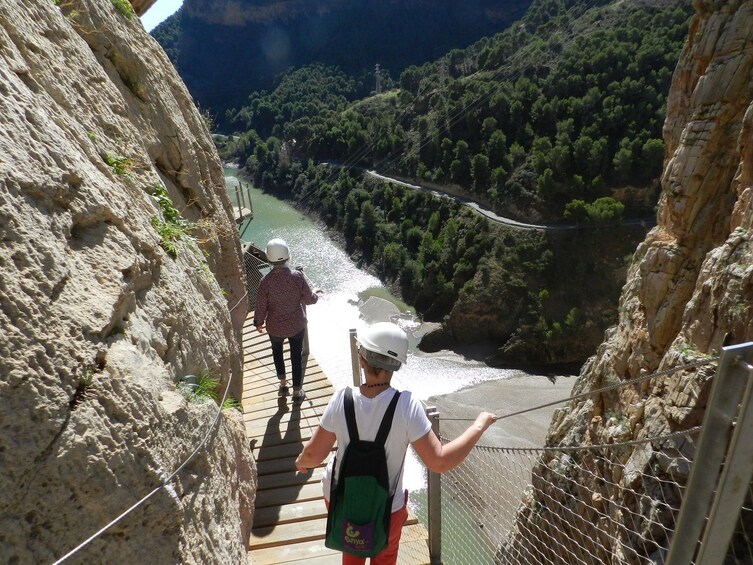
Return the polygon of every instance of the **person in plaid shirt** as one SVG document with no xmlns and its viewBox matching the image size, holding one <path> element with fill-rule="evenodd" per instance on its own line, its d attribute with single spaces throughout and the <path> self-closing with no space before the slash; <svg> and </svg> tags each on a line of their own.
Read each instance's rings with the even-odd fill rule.
<svg viewBox="0 0 753 565">
<path fill-rule="evenodd" d="M 288 266 L 290 254 L 286 242 L 281 239 L 273 239 L 268 242 L 266 250 L 267 258 L 273 269 L 261 279 L 258 292 L 254 323 L 259 333 L 263 332 L 265 326 L 270 339 L 276 372 L 280 382 L 279 393 L 281 397 L 287 395 L 288 390 L 283 352 L 284 339 L 288 339 L 290 350 L 290 360 L 293 385 L 293 400 L 299 402 L 306 397 L 303 389 L 302 348 L 307 322 L 303 306 L 317 303 L 321 289 L 312 290 L 302 272 Z"/>
</svg>

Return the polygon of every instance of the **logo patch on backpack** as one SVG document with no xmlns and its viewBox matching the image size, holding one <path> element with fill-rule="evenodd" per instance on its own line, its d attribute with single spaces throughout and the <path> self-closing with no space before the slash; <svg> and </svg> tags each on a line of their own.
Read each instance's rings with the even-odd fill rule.
<svg viewBox="0 0 753 565">
<path fill-rule="evenodd" d="M 337 481 L 332 480 L 325 543 L 326 547 L 362 557 L 373 557 L 385 548 L 388 540 L 393 496 L 389 488 L 389 476 L 384 445 L 390 430 L 394 413 L 400 393 L 394 395 L 381 422 L 375 441 L 359 440 L 351 389 L 347 388 L 344 394 L 345 411 L 350 441 L 344 452 L 340 465 L 336 459 L 332 467 L 338 470 Z"/>
<path fill-rule="evenodd" d="M 370 524 L 356 525 L 347 520 L 344 520 L 342 537 L 344 546 L 359 552 L 368 551 L 373 547 L 374 537 L 374 525 Z"/>
</svg>

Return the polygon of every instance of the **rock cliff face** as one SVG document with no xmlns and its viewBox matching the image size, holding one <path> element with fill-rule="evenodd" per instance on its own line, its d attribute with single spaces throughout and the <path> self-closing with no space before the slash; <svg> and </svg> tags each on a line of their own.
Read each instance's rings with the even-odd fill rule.
<svg viewBox="0 0 753 565">
<path fill-rule="evenodd" d="M 240 401 L 242 384 L 239 331 L 246 312 L 240 248 L 224 188 L 221 166 L 205 124 L 167 58 L 125 3 L 108 0 L 0 0 L 0 470 L 0 563 L 49 563 L 68 552 L 157 486 L 194 450 L 213 422 L 218 406 L 208 399 L 189 401 L 177 383 L 187 374 L 217 377 L 220 395 L 231 378 L 231 394 Z M 243 563 L 256 477 L 239 412 L 224 410 L 206 444 L 170 484 L 85 547 L 70 560 L 79 563 Z"/>
<path fill-rule="evenodd" d="M 657 225 L 636 251 L 621 298 L 619 321 L 582 371 L 575 393 L 614 382 L 708 358 L 724 345 L 753 341 L 753 201 L 753 80 L 753 3 L 749 0 L 698 1 L 688 38 L 673 78 L 664 133 L 667 149 Z M 555 413 L 547 443 L 557 445 L 607 444 L 616 439 L 607 412 L 621 415 L 630 424 L 627 436 L 618 441 L 649 437 L 692 427 L 701 423 L 714 369 L 713 365 L 675 372 L 669 377 L 648 381 L 649 386 L 628 387 L 574 404 Z M 647 467 L 655 463 L 660 445 L 647 457 L 635 457 L 630 461 Z M 577 540 L 578 533 L 574 530 L 563 535 Z M 596 516 L 583 516 L 587 523 Z M 676 473 L 672 480 L 683 480 Z M 616 490 L 613 496 L 625 496 Z"/>
</svg>

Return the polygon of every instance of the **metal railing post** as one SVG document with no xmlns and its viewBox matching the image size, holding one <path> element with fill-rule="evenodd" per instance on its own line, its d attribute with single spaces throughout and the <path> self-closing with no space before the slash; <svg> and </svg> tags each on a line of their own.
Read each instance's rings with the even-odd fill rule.
<svg viewBox="0 0 753 565">
<path fill-rule="evenodd" d="M 310 351 L 309 342 L 308 325 L 308 321 L 306 317 L 306 323 L 304 331 L 304 337 L 302 347 L 302 355 L 305 356 L 309 355 Z M 307 314 L 306 305 L 302 305 L 305 318 Z"/>
<path fill-rule="evenodd" d="M 305 356 L 309 355 L 310 352 L 309 341 L 307 311 L 306 305 L 302 304 L 303 313 L 306 320 L 306 324 L 304 330 L 304 337 L 302 347 L 302 355 Z M 305 276 L 304 272 L 304 268 L 301 266 L 297 266 L 296 269 Z"/>
<path fill-rule="evenodd" d="M 243 208 L 245 208 L 245 196 L 243 190 L 243 185 L 241 181 L 239 179 L 238 188 L 240 195 L 240 207 L 241 205 L 240 212 L 240 217 L 243 218 Z"/>
<path fill-rule="evenodd" d="M 746 382 L 744 395 L 736 421 L 722 472 L 718 482 L 715 498 L 709 514 L 708 524 L 705 529 L 696 560 L 697 565 L 719 564 L 724 561 L 740 514 L 740 510 L 748 493 L 753 473 L 753 444 L 750 440 L 753 435 L 753 367 L 749 362 L 753 348 L 753 344 L 747 344 L 746 349 L 737 349 L 731 368 L 737 371 L 736 377 Z"/>
<path fill-rule="evenodd" d="M 428 515 L 428 537 L 430 561 L 431 565 L 442 565 L 441 554 L 441 475 L 427 470 L 428 474 L 427 483 Z M 426 408 L 426 413 L 431 423 L 433 432 L 439 438 L 439 414 L 434 406 Z"/>
<path fill-rule="evenodd" d="M 357 387 L 361 384 L 360 366 L 359 364 L 356 337 L 356 329 L 352 328 L 349 331 L 350 346 L 351 352 L 351 359 L 352 369 L 353 385 Z"/>
<path fill-rule="evenodd" d="M 750 362 L 753 355 L 753 344 L 749 343 L 723 348 L 705 413 L 698 445 L 694 455 L 690 475 L 683 499 L 675 530 L 665 564 L 670 565 L 686 565 L 692 562 L 708 516 L 713 519 L 717 509 L 723 513 L 734 514 L 733 527 L 739 512 L 739 505 L 736 511 L 729 508 L 719 508 L 719 503 L 714 501 L 718 477 L 721 485 L 730 473 L 726 470 L 720 479 L 720 475 L 727 451 L 729 437 L 735 422 L 738 406 L 745 395 L 749 395 L 750 381 L 749 372 L 741 361 Z M 708 540 L 706 533 L 701 552 L 709 550 L 708 543 L 719 544 L 721 539 Z M 747 491 L 750 475 L 741 487 L 743 497 Z M 716 528 L 711 522 L 706 529 L 712 531 Z M 729 541 L 727 536 L 727 543 L 721 551 L 726 553 Z M 749 435 L 741 441 L 749 440 Z"/>
</svg>

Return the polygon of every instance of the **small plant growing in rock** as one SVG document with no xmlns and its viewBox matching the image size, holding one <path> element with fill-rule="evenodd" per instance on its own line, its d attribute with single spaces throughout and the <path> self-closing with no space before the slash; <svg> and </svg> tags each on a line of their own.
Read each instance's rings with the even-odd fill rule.
<svg viewBox="0 0 753 565">
<path fill-rule="evenodd" d="M 138 78 L 138 72 L 129 59 L 121 55 L 117 48 L 113 47 L 105 55 L 112 63 L 116 71 L 125 85 L 133 95 L 145 101 L 146 95 L 143 87 Z M 123 0 L 126 4 L 127 0 Z"/>
<path fill-rule="evenodd" d="M 135 15 L 133 8 L 128 0 L 110 0 L 113 6 L 125 17 L 129 20 L 133 19 Z"/>
<path fill-rule="evenodd" d="M 215 279 L 214 275 L 209 267 L 208 263 L 203 260 L 198 268 L 203 274 L 207 283 L 212 284 Z"/>
<path fill-rule="evenodd" d="M 142 100 L 145 100 L 146 95 L 143 87 L 139 81 L 128 75 L 122 75 L 121 77 L 123 81 L 126 86 L 134 95 Z"/>
<path fill-rule="evenodd" d="M 152 188 L 152 194 L 155 198 L 159 206 L 162 218 L 152 217 L 151 222 L 161 239 L 161 245 L 166 252 L 174 258 L 177 254 L 177 249 L 176 242 L 184 236 L 190 235 L 192 224 L 181 217 L 167 193 L 165 188 L 161 185 L 154 185 Z"/>
<path fill-rule="evenodd" d="M 106 164 L 110 166 L 117 175 L 127 175 L 133 170 L 133 160 L 127 157 L 107 153 L 103 158 Z"/>
<path fill-rule="evenodd" d="M 72 411 L 76 409 L 80 403 L 87 399 L 93 383 L 93 371 L 87 368 L 79 378 L 77 387 L 69 403 L 70 410 Z"/>
<path fill-rule="evenodd" d="M 209 371 L 202 371 L 197 375 L 198 379 L 198 382 L 192 396 L 193 400 L 204 398 L 210 398 L 216 402 L 218 399 L 216 389 L 219 383 L 219 379 L 213 376 L 213 374 Z"/>
<path fill-rule="evenodd" d="M 197 375 L 188 375 L 182 379 L 179 388 L 189 401 L 198 401 L 204 398 L 209 398 L 216 402 L 218 398 L 216 393 L 216 389 L 219 383 L 219 379 L 214 376 L 211 371 L 200 371 Z"/>
<path fill-rule="evenodd" d="M 89 34 L 94 30 L 88 30 L 83 27 L 81 20 L 85 19 L 85 15 L 76 7 L 80 6 L 80 2 L 73 0 L 51 0 L 54 5 L 58 7 L 66 18 L 71 22 L 78 33 Z"/>
<path fill-rule="evenodd" d="M 239 401 L 234 398 L 229 396 L 225 400 L 222 405 L 222 410 L 231 409 L 235 409 L 242 412 L 243 411 L 242 406 Z"/>
</svg>

